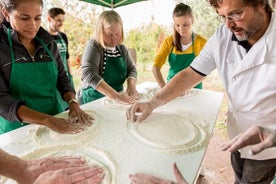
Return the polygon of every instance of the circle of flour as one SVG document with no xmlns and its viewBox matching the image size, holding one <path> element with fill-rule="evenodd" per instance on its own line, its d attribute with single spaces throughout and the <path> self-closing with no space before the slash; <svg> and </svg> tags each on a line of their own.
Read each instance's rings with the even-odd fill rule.
<svg viewBox="0 0 276 184">
<path fill-rule="evenodd" d="M 121 110 L 123 111 L 130 107 L 130 106 L 134 104 L 121 104 L 112 99 L 105 97 L 103 100 L 103 105 L 108 108 L 111 109 L 117 110 Z M 155 87 L 149 88 L 149 87 L 144 89 L 139 93 L 140 99 L 137 101 L 142 102 L 144 102 L 149 100 L 161 89 L 157 86 L 158 87 L 154 86 Z M 124 93 L 126 92 L 121 92 Z"/>
<path fill-rule="evenodd" d="M 128 123 L 127 129 L 131 136 L 137 140 L 147 145 L 155 148 L 168 150 L 170 152 L 181 153 L 192 152 L 197 150 L 204 146 L 208 137 L 208 131 L 205 120 L 195 115 L 190 113 L 174 114 L 168 114 L 158 112 L 160 113 L 152 113 L 147 119 L 140 123 Z"/>
<path fill-rule="evenodd" d="M 74 134 L 61 134 L 54 131 L 45 126 L 39 126 L 34 130 L 30 130 L 31 135 L 32 133 L 33 139 L 34 141 L 39 144 L 63 144 L 75 142 L 84 142 L 91 139 L 94 135 L 95 137 L 99 131 L 100 126 L 99 126 L 102 120 L 102 117 L 97 113 L 93 111 L 89 110 L 85 110 L 86 113 L 90 115 L 94 118 L 93 123 L 92 125 L 91 125 L 85 130 L 81 132 Z M 63 112 L 63 113 L 56 115 L 56 117 L 63 118 L 68 118 L 68 112 Z"/>
<path fill-rule="evenodd" d="M 103 169 L 105 177 L 101 183 L 102 184 L 116 184 L 116 171 L 116 166 L 114 161 L 108 153 L 98 148 L 92 147 L 85 147 L 80 145 L 74 144 L 70 145 L 62 145 L 50 146 L 39 148 L 29 152 L 20 157 L 26 160 L 31 160 L 43 158 L 48 157 L 65 157 L 67 156 L 80 157 L 86 161 L 86 165 L 88 166 L 95 167 L 99 167 Z M 13 180 L 4 177 L 0 179 L 1 183 L 4 183 L 9 184 L 13 183 L 14 184 Z"/>
</svg>

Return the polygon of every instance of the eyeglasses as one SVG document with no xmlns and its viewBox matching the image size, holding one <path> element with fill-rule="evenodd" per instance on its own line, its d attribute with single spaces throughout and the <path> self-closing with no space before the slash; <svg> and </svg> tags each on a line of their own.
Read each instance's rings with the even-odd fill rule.
<svg viewBox="0 0 276 184">
<path fill-rule="evenodd" d="M 248 7 L 246 7 L 242 8 L 242 9 L 227 16 L 222 15 L 218 15 L 217 17 L 220 21 L 225 22 L 227 21 L 225 20 L 232 21 L 236 21 L 240 20 L 244 12 Z"/>
</svg>

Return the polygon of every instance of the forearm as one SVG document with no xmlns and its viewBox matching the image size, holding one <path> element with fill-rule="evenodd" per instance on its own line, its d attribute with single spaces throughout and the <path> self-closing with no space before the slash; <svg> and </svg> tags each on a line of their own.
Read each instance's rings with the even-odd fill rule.
<svg viewBox="0 0 276 184">
<path fill-rule="evenodd" d="M 166 84 L 162 74 L 161 72 L 161 68 L 160 68 L 157 66 L 153 66 L 152 71 L 155 79 L 160 87 L 163 88 L 165 85 Z"/>
<path fill-rule="evenodd" d="M 17 109 L 17 113 L 19 118 L 21 122 L 25 122 L 33 124 L 43 125 L 47 126 L 49 123 L 52 116 L 47 114 L 36 111 L 24 105 L 22 105 Z"/>
<path fill-rule="evenodd" d="M 188 90 L 192 88 L 197 84 L 201 82 L 204 78 L 204 77 L 198 74 L 189 67 L 187 69 L 183 70 L 177 74 L 174 78 L 169 81 L 165 86 L 157 95 L 152 98 L 151 102 L 154 108 L 155 108 L 164 104 L 165 104 L 174 99 L 183 93 L 183 92 Z"/>
<path fill-rule="evenodd" d="M 72 74 L 71 65 L 70 64 L 70 60 L 68 58 L 66 62 L 67 66 L 68 72 L 71 76 Z"/>
<path fill-rule="evenodd" d="M 119 93 L 110 86 L 103 80 L 101 81 L 100 81 L 96 88 L 96 90 L 103 94 L 104 95 L 112 99 L 116 99 L 116 95 Z"/>
<path fill-rule="evenodd" d="M 100 81 L 101 80 L 103 79 L 101 75 L 102 74 L 103 66 L 103 48 L 99 47 L 95 40 L 90 40 L 86 46 L 86 47 L 84 51 L 81 63 L 81 78 L 84 84 L 92 86 L 94 88 L 96 88 Z"/>
<path fill-rule="evenodd" d="M 18 176 L 22 175 L 25 164 L 26 164 L 24 160 L 22 160 L 15 156 L 11 155 L 0 149 L 0 175 L 5 176 L 9 178 L 15 179 L 15 181 Z"/>
<path fill-rule="evenodd" d="M 132 77 L 131 77 L 127 79 L 127 88 L 130 88 L 135 89 L 136 87 L 136 79 Z"/>
<path fill-rule="evenodd" d="M 76 99 L 76 94 L 72 92 L 68 92 L 64 94 L 64 100 L 68 103 L 70 100 L 75 99 Z"/>
</svg>

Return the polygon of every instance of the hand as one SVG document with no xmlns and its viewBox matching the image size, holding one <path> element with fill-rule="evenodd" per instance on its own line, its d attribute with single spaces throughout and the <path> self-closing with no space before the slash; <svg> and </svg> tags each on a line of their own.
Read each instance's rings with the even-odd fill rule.
<svg viewBox="0 0 276 184">
<path fill-rule="evenodd" d="M 136 89 L 136 79 L 132 78 L 128 78 L 127 81 L 127 87 L 126 92 L 128 95 L 129 96 L 134 99 L 137 100 L 139 100 L 140 96 L 139 98 L 139 94 Z"/>
<path fill-rule="evenodd" d="M 20 160 L 20 162 L 18 162 L 18 168 L 20 168 L 22 174 L 18 175 L 18 178 L 15 178 L 16 181 L 21 184 L 29 184 L 34 182 L 37 177 L 44 173 L 48 171 L 53 171 L 68 168 L 76 168 L 85 167 L 85 161 L 78 157 L 61 157 L 59 158 L 45 158 L 34 160 L 28 161 L 24 160 Z"/>
<path fill-rule="evenodd" d="M 34 184 L 83 184 L 83 183 L 96 184 L 100 183 L 103 180 L 104 176 L 102 169 L 95 167 L 96 168 L 80 167 L 75 167 L 73 168 L 69 168 L 52 171 L 49 171 L 42 174 L 35 180 Z"/>
<path fill-rule="evenodd" d="M 127 109 L 126 114 L 127 120 L 131 121 L 132 122 L 140 122 L 144 120 L 153 110 L 152 103 L 148 102 L 140 102 L 136 103 Z M 137 114 L 139 113 L 140 115 Z"/>
<path fill-rule="evenodd" d="M 83 124 L 78 123 L 78 118 L 74 118 L 68 119 L 69 120 L 62 118 L 58 118 L 53 116 L 47 119 L 48 122 L 46 124 L 47 127 L 56 132 L 63 134 L 73 134 L 78 133 L 85 130 L 86 126 L 81 125 Z"/>
<path fill-rule="evenodd" d="M 230 141 L 222 147 L 222 151 L 228 151 L 233 152 L 239 149 L 249 145 L 255 145 L 251 147 L 251 152 L 253 155 L 258 153 L 267 148 L 274 146 L 276 146 L 276 129 L 271 129 L 263 127 L 257 126 L 253 126 L 243 133 L 237 136 Z"/>
<path fill-rule="evenodd" d="M 126 93 L 129 94 L 127 95 L 136 100 L 139 100 L 140 97 L 138 92 L 135 87 L 136 86 L 132 87 L 128 87 L 126 90 Z"/>
<path fill-rule="evenodd" d="M 78 103 L 71 103 L 69 107 L 70 111 L 69 110 L 69 115 L 70 119 L 76 120 L 78 124 L 81 124 L 83 126 L 89 126 L 93 124 L 93 122 L 91 122 L 95 119 L 90 115 L 86 113 L 86 112 L 81 109 Z"/>
<path fill-rule="evenodd" d="M 142 173 L 138 173 L 133 175 L 129 175 L 130 181 L 131 184 L 188 184 L 188 183 L 184 178 L 177 167 L 176 163 L 174 163 L 173 167 L 174 171 L 173 171 L 176 178 L 177 182 L 175 182 L 168 180 L 162 179 L 154 176 L 148 175 Z"/>
<path fill-rule="evenodd" d="M 118 103 L 123 104 L 132 104 L 138 100 L 136 99 L 135 99 L 130 96 L 126 93 L 117 93 L 116 97 L 112 100 L 114 100 Z"/>
</svg>

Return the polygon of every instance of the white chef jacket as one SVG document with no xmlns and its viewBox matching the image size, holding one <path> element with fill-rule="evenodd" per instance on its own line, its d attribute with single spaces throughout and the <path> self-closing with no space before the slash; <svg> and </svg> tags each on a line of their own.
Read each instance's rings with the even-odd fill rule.
<svg viewBox="0 0 276 184">
<path fill-rule="evenodd" d="M 274 12 L 272 14 L 270 25 L 264 35 L 252 46 L 248 52 L 236 41 L 231 40 L 233 34 L 224 24 L 219 27 L 216 32 L 207 42 L 205 46 L 198 56 L 194 60 L 191 67 L 200 72 L 207 75 L 211 73 L 216 68 L 221 78 L 229 100 L 228 119 L 227 126 L 229 137 L 232 138 L 244 131 L 253 125 L 271 126 L 276 124 L 276 18 Z M 276 158 L 276 147 L 266 150 L 255 156 L 248 155 L 248 149 L 240 149 L 241 157 L 260 160 Z"/>
</svg>

